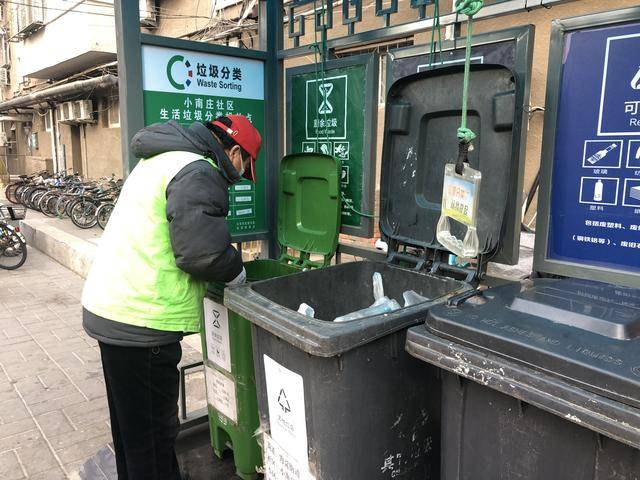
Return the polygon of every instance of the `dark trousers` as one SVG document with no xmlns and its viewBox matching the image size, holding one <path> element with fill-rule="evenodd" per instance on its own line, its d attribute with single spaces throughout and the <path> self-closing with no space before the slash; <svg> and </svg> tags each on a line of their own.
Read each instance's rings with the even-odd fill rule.
<svg viewBox="0 0 640 480">
<path fill-rule="evenodd" d="M 181 479 L 174 448 L 179 426 L 178 413 L 179 373 L 177 367 L 182 353 L 180 343 L 177 342 L 159 347 L 123 347 L 110 345 L 99 342 L 110 412 L 111 426 L 119 480 L 177 480 Z"/>
</svg>

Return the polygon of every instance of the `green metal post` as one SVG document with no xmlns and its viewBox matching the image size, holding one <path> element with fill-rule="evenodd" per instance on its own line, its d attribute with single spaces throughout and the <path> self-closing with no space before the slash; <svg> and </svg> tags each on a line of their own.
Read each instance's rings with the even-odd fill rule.
<svg viewBox="0 0 640 480">
<path fill-rule="evenodd" d="M 124 176 L 128 175 L 136 163 L 136 158 L 131 154 L 129 146 L 135 133 L 144 127 L 142 83 L 140 28 L 139 6 L 137 1 L 125 0 L 115 0 L 116 41 L 117 45 L 118 72 L 119 80 L 119 95 L 122 157 Z"/>
</svg>

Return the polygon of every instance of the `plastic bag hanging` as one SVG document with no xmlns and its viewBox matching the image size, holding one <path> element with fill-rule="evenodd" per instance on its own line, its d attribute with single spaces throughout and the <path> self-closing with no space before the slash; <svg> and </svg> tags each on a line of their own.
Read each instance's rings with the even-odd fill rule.
<svg viewBox="0 0 640 480">
<path fill-rule="evenodd" d="M 476 134 L 467 125 L 469 81 L 470 74 L 473 16 L 483 7 L 483 0 L 456 0 L 455 6 L 456 12 L 467 15 L 467 33 L 462 98 L 461 124 L 457 131 L 459 146 L 457 164 L 446 164 L 445 169 L 443 186 L 442 211 L 437 227 L 436 235 L 438 240 L 446 249 L 460 257 L 467 258 L 472 258 L 477 256 L 479 252 L 479 243 L 477 231 L 477 215 L 481 178 L 481 172 L 472 168 L 468 165 L 468 153 Z M 451 226 L 452 220 L 461 224 L 467 229 L 464 238 L 460 239 L 453 234 Z"/>
<path fill-rule="evenodd" d="M 477 256 L 479 252 L 479 243 L 477 231 L 477 215 L 479 195 L 481 180 L 481 172 L 468 166 L 463 167 L 462 174 L 456 173 L 456 164 L 446 164 L 445 169 L 442 202 L 442 212 L 437 227 L 437 239 L 447 250 L 463 258 L 472 258 Z M 463 239 L 456 237 L 452 232 L 452 222 L 458 222 L 467 228 Z"/>
</svg>

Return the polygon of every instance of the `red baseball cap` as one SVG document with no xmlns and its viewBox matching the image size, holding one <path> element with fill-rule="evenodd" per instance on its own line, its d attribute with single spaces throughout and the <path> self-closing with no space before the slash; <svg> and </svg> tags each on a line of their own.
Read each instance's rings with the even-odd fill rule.
<svg viewBox="0 0 640 480">
<path fill-rule="evenodd" d="M 242 115 L 225 115 L 231 122 L 231 126 L 227 126 L 223 123 L 217 120 L 210 122 L 224 131 L 239 145 L 250 155 L 251 167 L 243 173 L 243 177 L 256 184 L 255 162 L 258 156 L 261 146 L 262 140 L 260 134 L 246 116 Z"/>
</svg>

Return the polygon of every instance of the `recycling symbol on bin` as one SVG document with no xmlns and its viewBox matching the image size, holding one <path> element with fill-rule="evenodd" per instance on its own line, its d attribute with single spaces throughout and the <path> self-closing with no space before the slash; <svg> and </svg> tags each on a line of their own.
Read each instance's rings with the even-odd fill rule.
<svg viewBox="0 0 640 480">
<path fill-rule="evenodd" d="M 285 413 L 289 413 L 291 411 L 289 402 L 288 401 L 284 389 L 281 389 L 277 400 L 282 409 Z"/>
<path fill-rule="evenodd" d="M 213 326 L 217 328 L 221 328 L 221 326 L 219 322 L 220 312 L 214 309 L 215 310 L 212 310 L 214 318 L 213 325 Z"/>
</svg>

